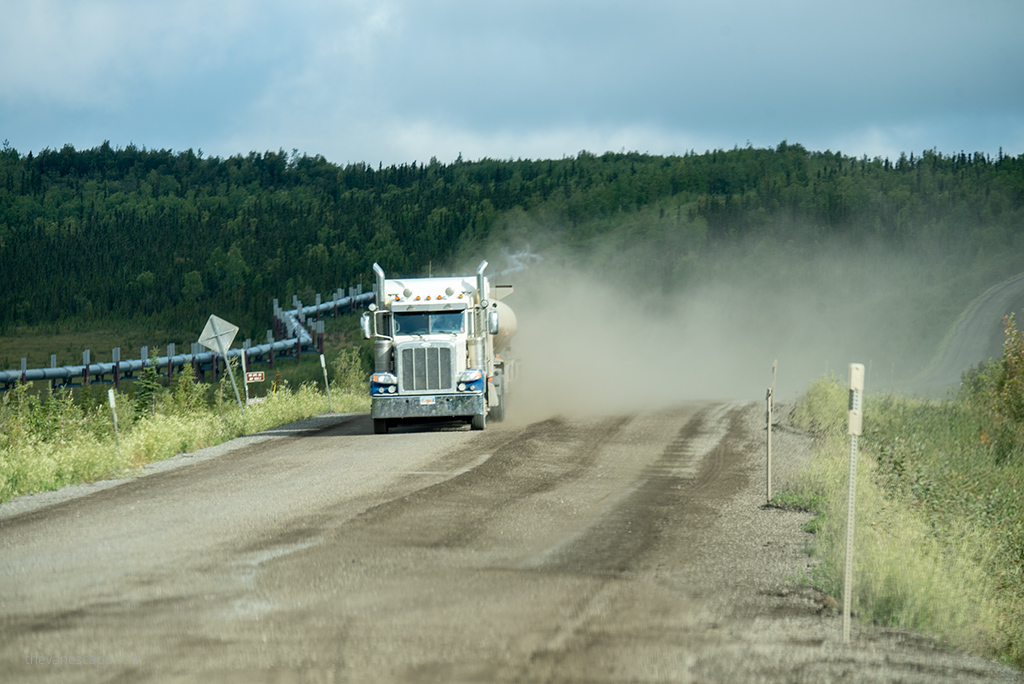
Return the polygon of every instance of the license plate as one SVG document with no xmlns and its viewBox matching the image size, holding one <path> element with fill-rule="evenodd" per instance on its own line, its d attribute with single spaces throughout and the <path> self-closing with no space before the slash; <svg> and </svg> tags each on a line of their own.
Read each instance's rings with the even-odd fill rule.
<svg viewBox="0 0 1024 684">
<path fill-rule="evenodd" d="M 420 405 L 431 405 L 435 404 L 435 397 L 431 396 L 425 396 L 420 398 Z"/>
</svg>

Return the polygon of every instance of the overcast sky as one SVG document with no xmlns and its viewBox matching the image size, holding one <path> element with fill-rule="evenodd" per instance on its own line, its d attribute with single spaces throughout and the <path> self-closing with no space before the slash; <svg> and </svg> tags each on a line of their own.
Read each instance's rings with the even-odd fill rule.
<svg viewBox="0 0 1024 684">
<path fill-rule="evenodd" d="M 890 156 L 926 150 L 1024 154 L 1024 0 L 446 0 L 0 0 L 0 138 L 22 153 L 71 144 L 80 149 L 101 145 L 202 150 L 208 157 L 282 150 L 324 156 L 332 162 L 404 163 L 431 159 L 552 158 L 611 150 L 673 154 L 739 146 L 774 147 L 782 140 L 857 156 Z"/>
</svg>

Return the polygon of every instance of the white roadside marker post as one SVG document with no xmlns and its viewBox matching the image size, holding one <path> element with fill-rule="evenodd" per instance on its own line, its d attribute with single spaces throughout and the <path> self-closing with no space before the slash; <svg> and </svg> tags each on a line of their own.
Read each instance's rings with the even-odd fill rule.
<svg viewBox="0 0 1024 684">
<path fill-rule="evenodd" d="M 249 381 L 249 371 L 246 351 L 243 347 L 243 352 L 241 356 L 241 360 L 243 384 L 245 399 L 245 406 L 250 406 L 250 399 L 248 387 Z"/>
<path fill-rule="evenodd" d="M 852 598 L 855 505 L 858 438 L 862 431 L 862 393 L 864 386 L 864 364 L 850 364 L 850 388 L 848 432 L 850 436 L 849 482 L 844 583 L 843 614 L 843 641 L 848 644 L 850 640 L 850 629 Z"/>
<path fill-rule="evenodd" d="M 333 409 L 328 380 L 325 358 L 324 354 L 320 354 L 320 361 L 323 371 L 325 385 L 325 389 L 327 396 L 329 408 L 329 411 L 333 412 Z"/>
<path fill-rule="evenodd" d="M 119 438 L 115 398 L 115 393 L 114 389 L 108 389 L 108 399 L 110 408 L 112 413 L 113 425 L 115 436 L 115 440 L 119 461 L 122 460 L 121 452 L 119 442 Z"/>
<path fill-rule="evenodd" d="M 767 438 L 766 469 L 766 503 L 770 506 L 772 497 L 772 435 L 773 413 L 774 397 L 776 381 L 777 367 L 777 358 L 773 363 L 773 381 L 771 387 L 767 390 L 766 403 Z"/>
</svg>

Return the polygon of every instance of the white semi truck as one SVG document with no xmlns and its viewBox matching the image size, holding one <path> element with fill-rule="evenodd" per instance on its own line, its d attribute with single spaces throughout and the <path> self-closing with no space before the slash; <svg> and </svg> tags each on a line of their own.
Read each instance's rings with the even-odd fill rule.
<svg viewBox="0 0 1024 684">
<path fill-rule="evenodd" d="M 516 331 L 516 319 L 512 309 L 499 300 L 512 292 L 512 286 L 492 284 L 484 274 L 487 264 L 484 260 L 480 265 L 475 276 L 386 279 L 383 269 L 375 262 L 377 301 L 361 319 L 363 336 L 374 341 L 375 369 L 370 381 L 371 415 L 375 434 L 384 434 L 399 421 L 466 420 L 474 430 L 484 430 L 488 417 L 499 422 L 505 415 L 507 386 L 513 375 L 512 361 L 502 357 Z"/>
</svg>

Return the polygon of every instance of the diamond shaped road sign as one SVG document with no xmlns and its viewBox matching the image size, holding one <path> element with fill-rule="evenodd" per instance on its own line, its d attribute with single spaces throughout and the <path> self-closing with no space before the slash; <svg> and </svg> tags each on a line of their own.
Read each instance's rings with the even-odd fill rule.
<svg viewBox="0 0 1024 684">
<path fill-rule="evenodd" d="M 215 315 L 210 315 L 209 319 L 200 336 L 198 342 L 210 350 L 218 352 L 223 355 L 230 347 L 239 329 L 238 327 L 222 319 Z"/>
<path fill-rule="evenodd" d="M 211 350 L 220 353 L 227 360 L 226 352 L 230 347 L 239 329 L 235 326 L 215 315 L 211 315 L 199 339 L 199 343 Z M 244 410 L 230 364 L 228 364 L 228 372 L 241 413 L 244 421 Z"/>
</svg>

